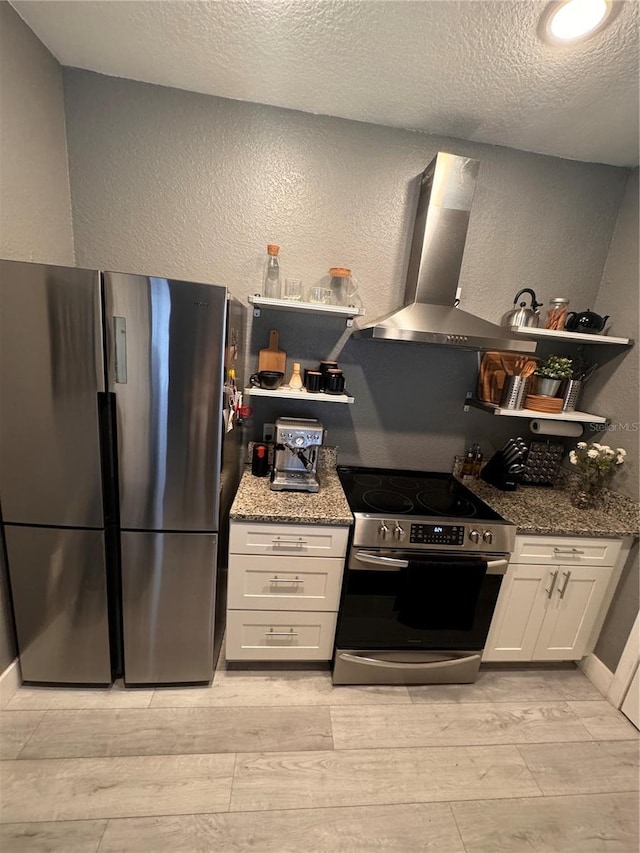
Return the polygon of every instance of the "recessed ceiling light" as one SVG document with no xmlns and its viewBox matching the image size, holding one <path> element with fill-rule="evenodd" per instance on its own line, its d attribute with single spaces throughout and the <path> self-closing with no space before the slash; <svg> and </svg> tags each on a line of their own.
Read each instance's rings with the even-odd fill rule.
<svg viewBox="0 0 640 853">
<path fill-rule="evenodd" d="M 588 39 L 608 25 L 618 11 L 619 3 L 615 3 L 610 0 L 554 0 L 546 8 L 540 20 L 538 31 L 541 38 L 548 43 L 556 45 L 567 45 Z"/>
</svg>

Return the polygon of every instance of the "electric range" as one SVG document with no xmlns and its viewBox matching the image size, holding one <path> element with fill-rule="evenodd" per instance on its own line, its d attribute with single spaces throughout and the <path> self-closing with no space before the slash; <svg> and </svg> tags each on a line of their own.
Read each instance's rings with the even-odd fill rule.
<svg viewBox="0 0 640 853">
<path fill-rule="evenodd" d="M 386 547 L 458 552 L 508 553 L 514 549 L 516 527 L 502 517 L 450 474 L 347 466 L 338 466 L 337 471 L 344 493 L 355 519 L 353 545 L 382 548 Z"/>
</svg>

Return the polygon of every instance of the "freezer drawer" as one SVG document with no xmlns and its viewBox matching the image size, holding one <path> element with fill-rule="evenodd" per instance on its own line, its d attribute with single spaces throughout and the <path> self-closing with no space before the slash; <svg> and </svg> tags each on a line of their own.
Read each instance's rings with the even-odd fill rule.
<svg viewBox="0 0 640 853">
<path fill-rule="evenodd" d="M 92 684 L 110 684 L 111 668 L 108 623 L 106 570 L 103 532 L 62 528 L 36 528 L 6 525 L 5 530 L 22 676 L 25 681 L 49 683 Z"/>
<path fill-rule="evenodd" d="M 126 685 L 209 682 L 213 674 L 213 639 L 216 578 L 217 535 L 213 534 L 123 532 L 121 537 L 124 640 L 124 669 Z"/>
</svg>

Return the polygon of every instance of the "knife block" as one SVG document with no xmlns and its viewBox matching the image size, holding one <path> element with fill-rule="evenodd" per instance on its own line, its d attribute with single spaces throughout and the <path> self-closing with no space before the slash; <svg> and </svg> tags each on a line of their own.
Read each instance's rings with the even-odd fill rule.
<svg viewBox="0 0 640 853">
<path fill-rule="evenodd" d="M 480 477 L 487 482 L 499 489 L 505 491 L 516 491 L 518 484 L 520 475 L 516 475 L 508 473 L 508 467 L 504 459 L 502 451 L 497 451 L 481 471 Z"/>
</svg>

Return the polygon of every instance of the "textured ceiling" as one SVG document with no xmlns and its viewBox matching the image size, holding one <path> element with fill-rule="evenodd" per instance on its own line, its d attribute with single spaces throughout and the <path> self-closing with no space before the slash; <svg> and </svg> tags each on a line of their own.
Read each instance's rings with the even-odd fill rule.
<svg viewBox="0 0 640 853">
<path fill-rule="evenodd" d="M 506 146 L 568 158 L 627 166 L 638 165 L 638 2 L 620 2 L 620 12 L 610 27 L 583 45 L 559 49 L 543 44 L 536 36 L 537 21 L 546 3 L 535 0 L 298 0 L 217 0 L 213 2 L 120 2 L 13 0 L 12 5 L 62 64 L 116 76 L 225 97 Z"/>
</svg>

